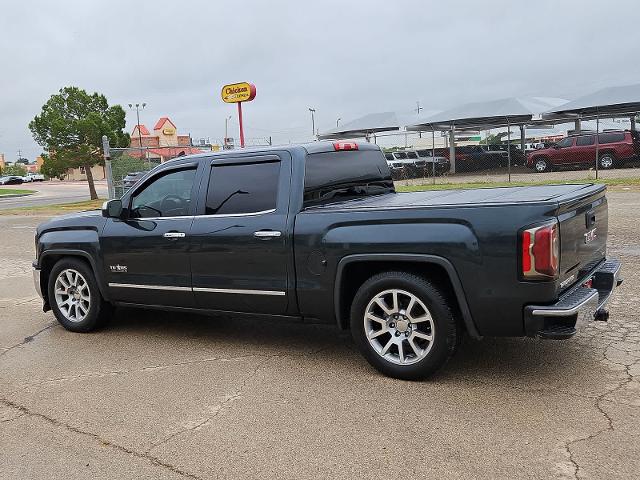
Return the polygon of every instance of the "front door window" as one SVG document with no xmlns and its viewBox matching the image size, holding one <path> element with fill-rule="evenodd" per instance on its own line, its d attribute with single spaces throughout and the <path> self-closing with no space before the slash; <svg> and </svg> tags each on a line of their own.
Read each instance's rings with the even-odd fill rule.
<svg viewBox="0 0 640 480">
<path fill-rule="evenodd" d="M 131 201 L 130 218 L 168 217 L 189 216 L 192 197 L 193 186 L 196 170 L 193 168 L 184 170 L 172 171 L 155 179 L 140 191 L 136 192 Z"/>
</svg>

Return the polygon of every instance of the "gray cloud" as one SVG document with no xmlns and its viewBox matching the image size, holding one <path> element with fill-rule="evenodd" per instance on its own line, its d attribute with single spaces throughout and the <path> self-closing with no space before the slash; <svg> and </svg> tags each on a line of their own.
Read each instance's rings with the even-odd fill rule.
<svg viewBox="0 0 640 480">
<path fill-rule="evenodd" d="M 639 82 L 640 78 L 636 30 L 640 16 L 636 2 L 528 1 L 438 2 L 415 1 L 305 2 L 301 1 L 237 2 L 184 1 L 165 6 L 164 2 L 135 2 L 118 0 L 97 2 L 75 1 L 42 2 L 22 1 L 3 4 L 0 25 L 4 40 L 0 47 L 0 150 L 13 160 L 19 148 L 31 158 L 40 152 L 26 126 L 50 95 L 67 84 L 106 94 L 111 103 L 147 102 L 142 121 L 150 127 L 160 116 L 169 115 L 182 131 L 197 137 L 222 138 L 225 115 L 234 115 L 232 126 L 235 130 L 235 106 L 222 104 L 218 92 L 224 83 L 249 80 L 257 85 L 257 98 L 244 106 L 248 137 L 273 137 L 275 142 L 304 141 L 312 137 L 308 106 L 316 108 L 320 130 L 331 128 L 339 116 L 345 121 L 367 113 L 392 110 L 409 113 L 418 99 L 426 109 L 446 109 L 465 102 L 520 95 L 573 98 L 605 86 Z M 129 128 L 135 123 L 135 113 L 128 112 Z"/>
</svg>

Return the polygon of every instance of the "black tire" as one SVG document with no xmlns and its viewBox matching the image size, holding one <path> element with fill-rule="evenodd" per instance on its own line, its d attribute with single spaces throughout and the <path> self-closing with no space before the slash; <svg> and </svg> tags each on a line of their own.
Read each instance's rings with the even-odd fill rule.
<svg viewBox="0 0 640 480">
<path fill-rule="evenodd" d="M 547 172 L 551 170 L 551 165 L 549 161 L 546 157 L 538 157 L 533 159 L 532 165 L 533 169 L 538 173 L 542 173 Z"/>
<path fill-rule="evenodd" d="M 441 368 L 453 355 L 460 342 L 462 331 L 454 316 L 453 309 L 442 290 L 434 283 L 424 278 L 406 272 L 392 271 L 378 274 L 369 279 L 360 287 L 355 296 L 351 307 L 350 318 L 351 331 L 354 341 L 363 355 L 372 366 L 385 375 L 395 378 L 407 380 L 417 380 L 426 378 Z M 408 360 L 416 363 L 405 364 L 397 363 L 401 357 L 399 353 L 400 347 L 390 347 L 385 358 L 374 346 L 389 342 L 395 337 L 394 341 L 403 343 L 402 351 L 416 352 L 412 348 L 407 346 L 412 339 L 415 343 L 412 331 L 403 331 L 408 338 L 404 340 L 398 330 L 406 327 L 406 319 L 401 328 L 399 321 L 394 331 L 394 323 L 388 323 L 379 330 L 387 328 L 386 332 L 372 340 L 368 338 L 365 316 L 368 307 L 377 308 L 373 303 L 381 293 L 396 289 L 414 296 L 425 306 L 430 318 L 429 326 L 423 327 L 431 330 L 432 340 L 421 349 L 426 353 L 422 358 L 417 354 Z M 391 314 L 386 322 L 394 321 Z M 416 325 L 425 325 L 421 323 L 412 325 L 417 332 Z M 402 302 L 401 293 L 397 304 Z"/>
<path fill-rule="evenodd" d="M 599 160 L 599 168 L 605 170 L 614 168 L 615 165 L 616 167 L 617 161 L 615 157 L 612 153 L 605 153 L 600 155 Z"/>
<path fill-rule="evenodd" d="M 75 332 L 89 332 L 101 328 L 108 322 L 112 311 L 111 305 L 102 298 L 98 285 L 92 270 L 84 261 L 76 258 L 67 257 L 58 261 L 52 269 L 48 278 L 48 296 L 50 305 L 57 320 L 65 329 Z M 80 284 L 83 280 L 86 287 L 75 301 L 76 306 L 60 305 L 56 297 L 56 282 L 63 272 L 72 272 L 76 272 L 81 276 L 76 278 Z M 66 293 L 59 298 L 65 301 L 74 297 L 75 293 Z M 77 306 L 81 299 L 86 297 L 87 290 L 89 301 L 83 303 L 84 307 Z M 65 273 L 62 281 L 71 284 Z M 86 307 L 88 302 L 88 306 L 83 316 L 82 309 Z M 67 313 L 63 312 L 62 308 L 68 309 Z M 73 288 L 65 290 L 68 292 L 72 292 Z M 78 318 L 73 321 L 74 313 Z"/>
</svg>

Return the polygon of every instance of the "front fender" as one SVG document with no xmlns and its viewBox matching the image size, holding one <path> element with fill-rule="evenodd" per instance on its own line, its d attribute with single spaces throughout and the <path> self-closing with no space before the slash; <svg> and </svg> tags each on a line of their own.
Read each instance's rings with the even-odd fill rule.
<svg viewBox="0 0 640 480">
<path fill-rule="evenodd" d="M 91 267 L 99 287 L 102 297 L 108 301 L 108 290 L 104 281 L 102 259 L 98 232 L 93 229 L 83 229 L 81 230 L 58 230 L 45 232 L 39 237 L 38 244 L 38 252 L 37 259 L 34 265 L 35 269 L 42 269 L 47 264 L 49 259 L 56 259 L 64 256 L 69 256 L 80 257 L 86 260 Z M 48 278 L 47 275 L 42 275 L 41 282 L 43 292 L 46 296 Z"/>
</svg>

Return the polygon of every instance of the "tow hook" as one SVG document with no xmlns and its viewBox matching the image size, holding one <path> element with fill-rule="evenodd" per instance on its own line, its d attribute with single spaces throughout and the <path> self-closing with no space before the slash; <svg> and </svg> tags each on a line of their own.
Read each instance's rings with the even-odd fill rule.
<svg viewBox="0 0 640 480">
<path fill-rule="evenodd" d="M 596 321 L 600 321 L 607 322 L 609 318 L 609 312 L 606 308 L 601 308 L 596 311 L 596 312 L 594 316 L 594 320 Z"/>
</svg>

